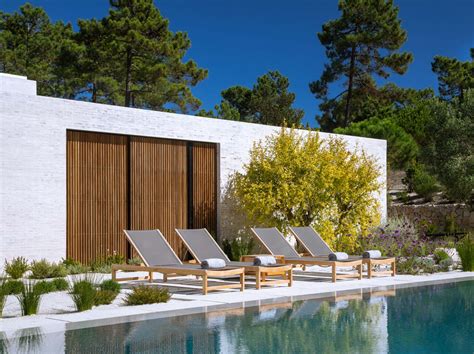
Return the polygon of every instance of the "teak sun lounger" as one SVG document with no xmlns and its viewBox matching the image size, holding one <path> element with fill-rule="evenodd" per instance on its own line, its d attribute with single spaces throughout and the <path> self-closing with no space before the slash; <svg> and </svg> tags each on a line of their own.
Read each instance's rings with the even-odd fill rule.
<svg viewBox="0 0 474 354">
<path fill-rule="evenodd" d="M 284 237 L 277 228 L 252 228 L 253 232 L 267 250 L 271 254 L 283 257 L 285 263 L 290 264 L 308 266 L 315 265 L 328 267 L 332 267 L 331 277 L 333 283 L 338 279 L 355 278 L 362 279 L 362 259 L 354 259 L 331 261 L 322 257 L 302 257 Z M 343 273 L 337 273 L 337 267 L 354 267 L 357 269 L 357 273 L 341 274 Z"/>
<path fill-rule="evenodd" d="M 182 275 L 194 275 L 202 278 L 202 288 L 204 296 L 210 291 L 234 288 L 239 288 L 242 292 L 245 287 L 245 275 L 243 267 L 228 267 L 216 269 L 202 269 L 198 264 L 183 264 L 159 230 L 152 230 L 134 231 L 124 230 L 126 237 L 138 253 L 145 266 L 121 264 L 116 264 L 112 265 L 112 279 L 116 281 L 134 280 L 143 279 L 138 277 L 128 278 L 117 278 L 117 271 L 144 271 L 149 273 L 149 276 L 144 278 L 152 282 L 153 280 L 153 272 L 162 273 L 164 282 L 166 282 L 169 276 Z M 228 283 L 220 285 L 209 286 L 208 282 L 210 278 L 221 278 L 231 276 L 240 276 L 240 283 Z"/>
<path fill-rule="evenodd" d="M 250 262 L 239 262 L 231 261 L 219 246 L 206 229 L 176 229 L 177 233 L 197 262 L 200 263 L 205 259 L 214 258 L 219 258 L 224 260 L 228 266 L 240 267 L 244 267 L 246 274 L 255 275 L 256 279 L 256 288 L 259 289 L 264 285 L 271 285 L 286 284 L 292 287 L 292 265 L 278 264 L 270 266 L 257 266 Z M 280 276 L 284 279 L 267 279 L 267 276 Z"/>
<path fill-rule="evenodd" d="M 290 230 L 305 249 L 311 257 L 326 257 L 333 252 L 331 249 L 316 231 L 311 227 L 290 227 Z M 350 256 L 350 259 L 361 259 L 363 263 L 367 265 L 367 277 L 388 275 L 395 276 L 396 272 L 396 263 L 394 257 L 365 258 L 358 256 Z M 375 265 L 389 265 L 392 270 L 386 271 L 374 270 Z"/>
</svg>

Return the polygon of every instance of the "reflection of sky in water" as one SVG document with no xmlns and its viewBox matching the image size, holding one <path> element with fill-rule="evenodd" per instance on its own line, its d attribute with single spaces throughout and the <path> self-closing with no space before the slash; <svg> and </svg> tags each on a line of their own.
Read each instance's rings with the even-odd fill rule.
<svg viewBox="0 0 474 354">
<path fill-rule="evenodd" d="M 237 309 L 190 316 L 184 316 L 76 330 L 44 335 L 37 331 L 25 332 L 20 338 L 3 341 L 3 348 L 13 352 L 68 353 L 113 352 L 142 353 L 220 353 L 242 352 L 259 353 L 295 352 L 350 353 L 404 353 L 408 352 L 425 353 L 440 352 L 473 353 L 474 347 L 471 331 L 474 327 L 473 293 L 474 281 L 453 284 L 403 289 L 397 291 L 396 296 L 387 292 L 372 295 L 344 296 L 323 301 L 319 300 L 300 301 L 289 304 L 268 305 L 257 308 Z"/>
</svg>

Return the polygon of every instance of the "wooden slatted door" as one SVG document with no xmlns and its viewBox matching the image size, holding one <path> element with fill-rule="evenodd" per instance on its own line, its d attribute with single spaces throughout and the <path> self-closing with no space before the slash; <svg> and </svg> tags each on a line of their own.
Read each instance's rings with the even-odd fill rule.
<svg viewBox="0 0 474 354">
<path fill-rule="evenodd" d="M 68 131 L 67 136 L 67 256 L 87 264 L 95 260 L 103 258 L 115 252 L 125 257 L 134 256 L 134 252 L 130 253 L 128 244 L 123 234 L 123 229 L 143 230 L 148 229 L 160 229 L 180 258 L 184 258 L 186 251 L 175 231 L 176 228 L 207 228 L 215 238 L 217 231 L 217 144 L 142 137 L 131 137 L 119 135 L 84 132 Z"/>
<path fill-rule="evenodd" d="M 200 143 L 194 142 L 192 145 L 192 201 L 193 209 L 192 228 L 207 228 L 210 233 L 216 238 L 217 234 L 217 155 L 216 144 L 208 143 Z"/>
<path fill-rule="evenodd" d="M 138 137 L 130 137 L 130 206 L 131 214 L 130 227 L 135 230 L 154 229 L 160 229 L 179 257 L 183 257 L 185 251 L 181 241 L 175 232 L 175 228 L 187 228 L 187 208 L 187 144 L 183 141 Z"/>
<path fill-rule="evenodd" d="M 127 137 L 118 135 L 68 131 L 67 136 L 67 233 L 66 240 L 67 256 L 86 264 L 97 259 L 106 257 L 114 252 L 125 255 L 128 247 L 122 231 L 128 226 L 127 210 L 128 206 L 127 195 L 128 156 L 127 145 Z"/>
</svg>

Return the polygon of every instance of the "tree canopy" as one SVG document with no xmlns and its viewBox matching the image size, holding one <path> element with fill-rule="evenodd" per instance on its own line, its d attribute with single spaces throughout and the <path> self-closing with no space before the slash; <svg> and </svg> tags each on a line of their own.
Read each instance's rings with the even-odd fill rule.
<svg viewBox="0 0 474 354">
<path fill-rule="evenodd" d="M 185 32 L 173 32 L 169 30 L 169 21 L 163 17 L 151 0 L 111 0 L 109 15 L 100 20 L 92 19 L 78 21 L 79 32 L 74 33 L 71 25 L 60 22 L 52 23 L 43 9 L 35 7 L 29 4 L 23 5 L 18 13 L 0 15 L 0 67 L 2 71 L 26 76 L 38 82 L 40 94 L 79 99 L 136 107 L 187 112 L 198 109 L 201 102 L 192 95 L 190 87 L 194 86 L 207 77 L 207 70 L 200 68 L 193 59 L 185 61 L 184 56 L 192 43 Z"/>
<path fill-rule="evenodd" d="M 215 107 L 216 113 L 209 111 L 200 111 L 199 115 L 264 124 L 273 125 L 279 125 L 286 124 L 300 126 L 304 113 L 301 109 L 297 109 L 292 107 L 295 100 L 295 94 L 288 91 L 289 87 L 289 80 L 277 71 L 271 71 L 258 78 L 256 84 L 251 89 L 241 86 L 233 86 L 221 92 L 222 100 L 220 104 Z"/>
<path fill-rule="evenodd" d="M 411 53 L 397 52 L 407 39 L 407 32 L 402 29 L 398 14 L 398 9 L 391 0 L 339 0 L 340 18 L 326 22 L 317 36 L 325 48 L 329 62 L 325 67 L 319 80 L 310 83 L 310 89 L 316 98 L 323 100 L 320 106 L 321 114 L 317 119 L 323 130 L 331 131 L 337 127 L 347 127 L 354 119 L 354 112 L 358 110 L 356 103 L 361 102 L 378 90 L 372 76 L 376 75 L 385 79 L 390 76 L 390 71 L 400 74 L 404 74 L 413 59 Z M 343 84 L 344 90 L 331 98 L 329 96 L 329 86 L 333 83 Z"/>
<path fill-rule="evenodd" d="M 250 153 L 250 161 L 244 167 L 244 171 L 235 175 L 233 179 L 233 190 L 236 198 L 248 217 L 254 224 L 278 227 L 286 231 L 289 226 L 314 226 L 326 241 L 335 249 L 353 253 L 359 246 L 360 236 L 367 235 L 370 228 L 378 225 L 380 218 L 376 194 L 380 186 L 378 179 L 380 171 L 376 161 L 361 151 L 348 148 L 341 138 L 334 138 L 323 141 L 317 132 L 310 132 L 305 137 L 293 129 L 282 128 L 280 132 L 254 145 Z"/>
<path fill-rule="evenodd" d="M 435 74 L 437 74 L 439 83 L 439 90 L 441 97 L 447 100 L 451 100 L 457 97 L 462 99 L 464 91 L 471 88 L 474 88 L 474 48 L 470 48 L 471 61 L 463 62 L 457 59 L 440 56 L 435 56 L 432 65 L 432 69 Z"/>
</svg>

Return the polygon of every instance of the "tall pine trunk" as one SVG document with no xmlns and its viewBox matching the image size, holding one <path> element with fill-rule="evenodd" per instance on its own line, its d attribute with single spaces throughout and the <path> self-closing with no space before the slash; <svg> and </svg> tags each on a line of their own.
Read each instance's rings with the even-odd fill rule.
<svg viewBox="0 0 474 354">
<path fill-rule="evenodd" d="M 131 107 L 131 92 L 130 90 L 131 76 L 132 56 L 131 49 L 127 49 L 126 60 L 126 72 L 125 93 L 125 106 L 127 107 Z"/>
<path fill-rule="evenodd" d="M 346 101 L 345 111 L 344 122 L 344 127 L 347 127 L 348 125 L 350 114 L 350 106 L 352 97 L 353 85 L 353 81 L 355 65 L 355 45 L 352 45 L 351 51 L 351 55 L 349 73 L 348 91 Z"/>
</svg>

